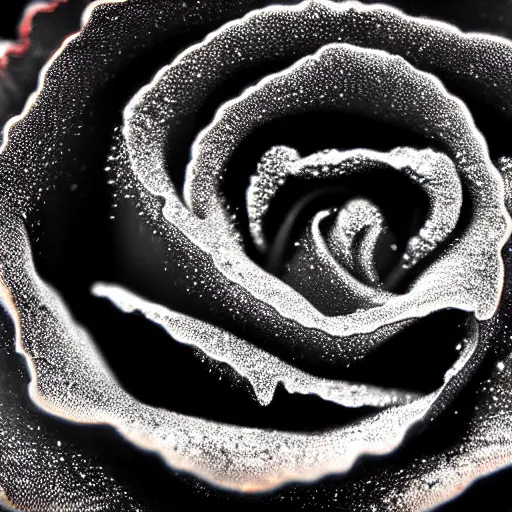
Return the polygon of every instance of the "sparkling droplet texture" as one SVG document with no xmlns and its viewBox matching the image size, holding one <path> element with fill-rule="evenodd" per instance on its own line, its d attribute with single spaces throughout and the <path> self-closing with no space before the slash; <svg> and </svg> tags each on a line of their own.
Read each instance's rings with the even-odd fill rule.
<svg viewBox="0 0 512 512">
<path fill-rule="evenodd" d="M 0 232 L 2 303 L 14 326 L 9 342 L 25 360 L 30 377 L 29 397 L 42 411 L 74 423 L 110 425 L 130 444 L 158 455 L 169 466 L 223 489 L 249 492 L 273 490 L 291 482 L 309 483 L 328 475 L 348 473 L 361 455 L 386 455 L 399 448 L 414 426 L 428 427 L 444 411 L 478 369 L 507 309 L 500 301 L 504 278 L 501 251 L 510 234 L 507 159 L 499 161 L 504 179 L 490 160 L 487 145 L 464 102 L 446 89 L 443 78 L 486 97 L 493 106 L 510 116 L 512 44 L 502 39 L 460 33 L 454 27 L 407 16 L 391 8 L 317 0 L 257 10 L 255 1 L 221 2 L 214 6 L 114 0 L 96 2 L 85 12 L 82 32 L 71 37 L 45 68 L 39 91 L 30 99 L 23 114 L 7 123 L 0 165 L 2 171 Z M 280 382 L 289 393 L 312 394 L 345 408 L 374 407 L 375 412 L 349 425 L 320 432 L 300 433 L 229 425 L 143 404 L 125 391 L 109 369 L 90 334 L 74 320 L 62 296 L 39 276 L 33 263 L 31 222 L 47 199 L 47 190 L 73 190 L 81 171 L 79 138 L 86 137 L 89 102 L 140 48 L 207 19 L 220 21 L 204 40 L 182 51 L 128 102 L 105 169 L 115 196 L 132 200 L 141 218 L 168 247 L 171 262 L 208 270 L 187 283 L 194 293 L 215 296 L 225 315 L 248 326 L 257 324 L 273 337 L 256 344 L 211 323 L 142 298 L 120 286 L 98 282 L 91 291 L 129 313 L 137 311 L 164 329 L 174 341 L 195 347 L 213 361 L 225 363 L 246 381 L 262 406 L 270 403 Z M 428 197 L 429 213 L 418 233 L 409 240 L 400 264 L 407 271 L 435 255 L 403 294 L 384 289 L 375 266 L 375 247 L 389 228 L 376 204 L 357 197 L 338 208 L 321 211 L 310 221 L 282 278 L 269 274 L 248 256 L 222 192 L 229 161 L 244 138 L 259 127 L 281 117 L 316 111 L 333 111 L 383 121 L 423 136 L 437 149 L 396 148 L 386 152 L 362 148 L 346 151 L 331 149 L 303 156 L 293 147 L 275 146 L 264 154 L 247 190 L 247 210 L 251 238 L 261 251 L 267 246 L 262 222 L 273 198 L 290 177 L 315 181 L 363 173 L 384 166 L 416 183 Z M 496 365 L 492 397 L 485 383 L 476 398 L 480 406 L 448 462 L 444 454 L 434 454 L 424 463 L 382 471 L 380 488 L 366 491 L 363 480 L 339 485 L 354 510 L 368 510 L 368 502 L 378 510 L 422 510 L 448 500 L 477 477 L 511 463 L 505 433 L 510 427 L 505 413 L 509 353 Z M 79 449 L 53 439 L 48 431 L 39 436 L 18 427 L 27 419 L 8 410 L 6 420 L 14 435 L 2 444 L 11 460 L 0 473 L 1 499 L 21 509 L 48 510 L 49 500 L 68 510 L 141 509 L 94 461 L 78 460 Z M 419 319 L 447 308 L 470 313 L 456 362 L 446 371 L 441 387 L 427 394 L 319 377 L 290 362 L 317 361 L 343 368 L 363 359 Z M 264 76 L 223 104 L 193 144 L 182 191 L 175 187 L 172 151 L 178 146 L 184 123 L 228 80 L 242 70 L 287 60 L 282 70 Z M 45 461 L 58 486 L 58 497 L 39 484 Z M 452 238 L 465 199 L 471 202 L 471 218 L 456 237 Z M 336 293 L 321 298 L 311 286 L 312 271 Z M 34 460 L 22 489 L 15 464 Z M 70 84 L 64 105 L 60 98 L 62 83 Z M 36 455 L 25 456 L 28 446 L 34 446 Z M 84 491 L 83 478 L 93 490 Z"/>
</svg>

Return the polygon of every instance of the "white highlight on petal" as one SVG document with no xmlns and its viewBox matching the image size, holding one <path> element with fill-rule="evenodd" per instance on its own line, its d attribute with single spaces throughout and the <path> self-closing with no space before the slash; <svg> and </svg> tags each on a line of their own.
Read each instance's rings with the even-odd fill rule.
<svg viewBox="0 0 512 512">
<path fill-rule="evenodd" d="M 429 215 L 418 234 L 409 240 L 402 263 L 405 268 L 410 268 L 432 251 L 451 234 L 458 220 L 462 203 L 462 187 L 454 165 L 445 155 L 429 150 L 418 151 L 411 148 L 397 148 L 387 153 L 369 150 L 353 150 L 343 151 L 333 150 L 317 153 L 301 159 L 296 152 L 289 148 L 278 147 L 270 149 L 264 156 L 247 192 L 247 204 L 250 230 L 257 244 L 264 245 L 262 234 L 262 223 L 271 201 L 290 176 L 313 180 L 339 178 L 381 167 L 386 167 L 404 174 L 423 189 L 428 197 L 430 205 Z"/>
<path fill-rule="evenodd" d="M 347 202 L 336 214 L 335 220 L 326 237 L 326 244 L 335 259 L 363 282 L 373 286 L 379 286 L 380 281 L 375 264 L 376 260 L 376 247 L 387 230 L 387 226 L 378 207 L 368 200 L 363 198 L 357 198 Z"/>
<path fill-rule="evenodd" d="M 478 361 L 477 332 L 472 332 L 453 371 L 448 373 L 442 390 L 410 404 L 389 409 L 357 425 L 317 435 L 304 435 L 261 431 L 218 424 L 144 406 L 123 392 L 106 367 L 89 336 L 73 321 L 59 296 L 37 276 L 32 261 L 24 228 L 16 217 L 2 225 L 0 242 L 6 250 L 2 265 L 2 301 L 17 327 L 17 347 L 27 361 L 32 378 L 30 390 L 33 400 L 46 410 L 74 421 L 111 424 L 135 444 L 160 454 L 173 467 L 189 471 L 213 483 L 234 489 L 253 490 L 269 489 L 292 480 L 308 481 L 335 472 L 346 471 L 362 453 L 387 453 L 399 444 L 410 427 L 436 410 L 450 397 Z M 178 232 L 197 245 L 198 251 L 212 256 L 219 271 L 241 290 L 240 295 L 254 299 L 251 305 L 264 304 L 284 323 L 291 319 L 304 330 L 317 329 L 320 336 L 327 333 L 339 338 L 354 333 L 369 333 L 388 323 L 421 316 L 445 307 L 458 307 L 476 312 L 478 318 L 488 318 L 494 311 L 500 295 L 503 273 L 499 252 L 510 232 L 510 220 L 503 207 L 503 184 L 489 161 L 485 143 L 473 124 L 467 110 L 432 77 L 414 70 L 400 61 L 399 67 L 409 76 L 413 75 L 432 87 L 459 113 L 466 129 L 460 139 L 469 146 L 464 158 L 477 155 L 477 170 L 474 161 L 454 158 L 473 187 L 476 206 L 492 212 L 486 224 L 475 223 L 470 237 L 451 252 L 419 283 L 415 294 L 396 301 L 391 308 L 375 308 L 371 315 L 356 314 L 346 318 L 326 319 L 282 284 L 249 265 L 233 241 L 220 235 L 215 247 L 211 240 L 226 229 L 222 216 L 201 222 L 182 209 L 165 173 L 165 161 L 157 145 L 165 139 L 165 133 L 131 131 L 137 109 L 170 68 L 163 69 L 154 82 L 135 97 L 126 113 L 125 137 L 136 177 L 147 192 L 167 198 L 163 215 L 172 224 L 167 227 L 173 237 Z M 318 0 L 289 9 L 276 7 L 265 11 L 270 15 L 286 12 L 300 14 L 309 7 L 320 7 L 333 12 L 388 13 L 397 16 L 399 11 L 383 7 L 377 9 L 350 2 L 339 4 Z M 494 42 L 510 49 L 510 43 L 498 38 L 464 36 L 448 25 L 416 19 L 416 26 L 435 29 L 465 41 Z M 175 67 L 202 48 L 207 55 L 215 38 L 232 28 L 243 34 L 250 22 L 250 17 L 219 30 L 206 42 L 194 47 L 177 59 Z M 3 150 L 8 146 L 9 127 L 26 116 L 40 94 L 49 64 L 41 74 L 40 87 L 27 103 L 24 113 L 6 127 Z M 345 47 L 344 51 L 362 58 L 399 62 L 380 52 Z M 465 279 L 456 268 L 462 261 L 475 263 L 476 278 Z M 456 293 L 443 296 L 443 290 L 431 285 L 433 279 L 447 282 Z M 69 390 L 63 385 L 67 376 L 77 385 Z M 40 361 L 52 362 L 52 371 L 45 371 Z M 67 49 L 76 36 L 69 39 L 54 60 Z M 408 25 L 414 19 L 399 15 Z M 155 139 L 146 146 L 144 136 Z M 308 63 L 322 60 L 320 54 Z M 486 244 L 488 252 L 480 252 Z"/>
<path fill-rule="evenodd" d="M 140 312 L 149 320 L 154 322 L 166 330 L 176 341 L 198 348 L 210 358 L 227 364 L 237 373 L 249 381 L 261 405 L 267 405 L 271 402 L 278 384 L 282 383 L 288 392 L 306 395 L 314 394 L 324 399 L 346 407 L 360 407 L 365 406 L 382 407 L 407 404 L 418 398 L 418 394 L 399 390 L 387 389 L 369 385 L 338 381 L 313 376 L 286 363 L 266 352 L 222 329 L 141 298 L 124 288 L 112 284 L 96 283 L 92 290 L 94 295 L 108 299 L 125 313 Z"/>
<path fill-rule="evenodd" d="M 158 229 L 176 245 L 181 236 L 193 243 L 204 256 L 213 258 L 216 270 L 233 283 L 250 308 L 269 306 L 282 318 L 295 323 L 303 330 L 312 329 L 328 337 L 344 338 L 373 332 L 384 326 L 424 316 L 443 308 L 455 308 L 474 312 L 479 319 L 488 318 L 494 312 L 501 292 L 503 272 L 500 251 L 510 229 L 510 221 L 503 204 L 503 182 L 489 160 L 485 142 L 475 127 L 467 109 L 459 100 L 450 95 L 436 78 L 413 68 L 401 58 L 379 51 L 360 48 L 344 44 L 330 44 L 282 72 L 268 77 L 219 109 L 212 124 L 204 130 L 195 144 L 188 174 L 188 195 L 196 204 L 211 205 L 210 214 L 203 221 L 185 211 L 169 181 L 165 162 L 161 130 L 156 126 L 172 126 L 173 113 L 165 124 L 152 120 L 148 129 L 148 115 L 153 116 L 153 100 L 148 93 L 135 111 L 133 103 L 125 114 L 124 136 L 134 177 L 145 192 L 166 199 Z M 436 138 L 445 145 L 455 164 L 460 178 L 469 188 L 475 207 L 474 219 L 466 232 L 417 281 L 410 292 L 369 311 L 361 311 L 345 316 L 325 317 L 281 281 L 267 274 L 246 256 L 227 219 L 215 184 L 237 143 L 251 130 L 278 115 L 327 106 L 366 112 L 373 117 L 383 117 Z M 185 113 L 198 94 L 189 83 L 178 79 L 182 64 L 189 74 L 189 60 L 180 57 L 160 77 L 163 83 L 153 84 L 154 88 L 179 97 Z M 316 351 L 325 353 L 330 348 L 316 335 Z M 209 55 L 214 51 L 206 42 L 202 53 Z M 188 55 L 197 67 L 205 56 L 192 58 Z M 153 208 L 142 201 L 139 206 L 147 211 Z M 383 102 L 381 91 L 387 87 L 388 95 Z M 458 263 L 462 258 L 466 262 L 464 270 Z M 339 102 L 339 93 L 345 91 L 343 101 Z M 197 194 L 191 193 L 194 182 Z M 371 101 L 374 97 L 380 100 L 375 104 Z"/>
<path fill-rule="evenodd" d="M 299 240 L 297 249 L 286 265 L 282 279 L 305 297 L 316 307 L 325 314 L 332 315 L 350 314 L 356 311 L 367 311 L 371 308 L 381 306 L 397 298 L 396 294 L 383 290 L 382 287 L 368 285 L 352 274 L 336 260 L 321 231 L 320 226 L 329 216 L 329 211 L 321 211 L 315 215 L 307 227 L 304 234 Z M 357 342 L 347 343 L 354 359 L 359 359 L 405 327 L 407 324 L 390 324 L 387 336 L 377 336 L 372 340 L 371 335 Z"/>
<path fill-rule="evenodd" d="M 27 359 L 33 379 L 30 385 L 30 397 L 46 411 L 75 422 L 110 424 L 128 440 L 141 448 L 156 452 L 173 468 L 189 472 L 211 483 L 225 488 L 253 492 L 269 490 L 291 481 L 309 482 L 329 474 L 347 472 L 362 454 L 382 455 L 394 450 L 413 426 L 434 417 L 443 401 L 450 399 L 454 392 L 470 375 L 482 357 L 476 321 L 469 328 L 468 335 L 458 360 L 446 374 L 443 385 L 436 391 L 408 404 L 389 408 L 355 424 L 319 433 L 305 434 L 247 428 L 212 422 L 141 404 L 122 390 L 106 366 L 88 334 L 69 315 L 60 296 L 40 279 L 35 272 L 23 226 L 13 218 L 0 225 L 0 237 L 7 255 L 2 272 L 4 301 L 15 324 L 18 342 L 17 348 Z"/>
</svg>

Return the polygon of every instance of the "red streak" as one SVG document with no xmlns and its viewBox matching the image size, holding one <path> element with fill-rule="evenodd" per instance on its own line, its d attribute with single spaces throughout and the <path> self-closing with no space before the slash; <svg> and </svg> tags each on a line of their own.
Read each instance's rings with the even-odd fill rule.
<svg viewBox="0 0 512 512">
<path fill-rule="evenodd" d="M 10 55 L 11 56 L 23 56 L 30 47 L 31 42 L 30 39 L 34 17 L 40 13 L 51 13 L 61 4 L 65 3 L 69 0 L 53 0 L 47 3 L 40 3 L 27 7 L 18 28 L 18 40 L 8 45 L 8 46 L 0 57 L 0 70 L 6 69 Z"/>
</svg>

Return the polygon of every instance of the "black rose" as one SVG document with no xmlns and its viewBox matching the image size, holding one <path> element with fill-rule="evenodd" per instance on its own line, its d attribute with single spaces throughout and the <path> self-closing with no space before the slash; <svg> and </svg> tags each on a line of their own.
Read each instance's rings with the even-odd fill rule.
<svg viewBox="0 0 512 512">
<path fill-rule="evenodd" d="M 165 496 L 170 485 L 187 507 L 301 507 L 299 495 L 313 508 L 320 488 L 324 507 L 356 510 L 426 510 L 453 498 L 476 478 L 509 464 L 507 291 L 501 252 L 510 234 L 509 200 L 510 162 L 502 132 L 510 114 L 511 42 L 497 36 L 463 33 L 451 25 L 407 15 L 390 7 L 318 0 L 280 4 L 258 1 L 175 2 L 168 0 L 96 1 L 85 10 L 83 30 L 67 40 L 44 68 L 40 85 L 21 114 L 7 122 L 0 164 L 2 171 L 1 265 L 5 369 L 5 463 L 0 478 L 5 504 L 20 510 L 166 510 L 173 499 Z M 168 361 L 152 345 L 158 337 L 193 348 L 201 367 L 228 382 L 212 390 L 227 392 L 210 410 L 191 407 L 190 399 L 213 382 L 204 377 L 198 393 L 182 390 L 197 383 L 180 360 Z M 156 372 L 173 386 L 137 382 Z M 233 413 L 230 392 L 252 405 Z M 130 345 L 141 365 L 128 366 Z M 144 464 L 150 476 L 136 476 L 138 464 Z M 116 455 L 129 463 L 116 468 Z"/>
</svg>

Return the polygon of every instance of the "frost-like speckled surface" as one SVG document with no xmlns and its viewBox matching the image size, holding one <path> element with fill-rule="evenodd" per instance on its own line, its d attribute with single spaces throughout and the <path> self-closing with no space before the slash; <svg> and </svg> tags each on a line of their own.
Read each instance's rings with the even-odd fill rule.
<svg viewBox="0 0 512 512">
<path fill-rule="evenodd" d="M 304 179 L 326 179 L 341 178 L 355 172 L 364 172 L 380 166 L 388 166 L 392 169 L 406 174 L 410 180 L 416 183 L 427 193 L 431 210 L 419 233 L 409 241 L 401 262 L 403 268 L 410 268 L 431 252 L 452 233 L 458 220 L 462 203 L 462 188 L 454 165 L 445 155 L 437 155 L 431 151 L 418 152 L 408 148 L 398 148 L 387 154 L 370 151 L 344 151 L 328 150 L 302 159 L 289 148 L 273 148 L 266 154 L 248 191 L 248 204 L 250 228 L 257 244 L 262 245 L 262 221 L 271 201 L 281 186 L 285 184 L 288 177 L 296 177 Z"/>
<path fill-rule="evenodd" d="M 79 29 L 81 12 L 92 0 L 67 0 L 63 2 L 59 0 L 41 0 L 27 3 L 18 28 L 18 39 L 11 41 L 0 40 L 0 125 L 4 125 L 11 116 L 19 114 L 27 97 L 36 87 L 39 70 L 51 55 L 59 46 L 65 37 Z M 3 137 L 0 133 L 0 144 Z"/>
<path fill-rule="evenodd" d="M 512 46 L 505 40 L 461 34 L 451 27 L 408 17 L 392 9 L 316 0 L 255 11 L 214 31 L 204 41 L 183 51 L 128 103 L 105 169 L 115 198 L 127 196 L 168 249 L 173 264 L 190 270 L 187 290 L 193 297 L 211 297 L 225 316 L 246 326 L 257 324 L 268 336 L 257 346 L 201 319 L 178 313 L 112 285 L 96 285 L 94 293 L 109 298 L 125 312 L 140 311 L 179 341 L 197 348 L 213 359 L 230 365 L 251 384 L 258 401 L 268 404 L 279 381 L 291 392 L 316 395 L 344 406 L 376 405 L 379 410 L 351 424 L 321 432 L 299 433 L 227 425 L 142 404 L 124 391 L 103 360 L 90 334 L 75 322 L 60 295 L 36 274 L 31 249 L 32 223 L 49 190 L 61 191 L 58 178 L 81 171 L 79 155 L 69 139 L 86 135 L 88 102 L 141 46 L 189 23 L 227 19 L 251 9 L 257 3 L 223 1 L 212 7 L 158 1 L 150 5 L 128 0 L 98 2 L 83 16 L 88 23 L 81 33 L 69 40 L 45 71 L 45 80 L 22 116 L 10 122 L 0 164 L 2 172 L 2 218 L 0 223 L 2 302 L 15 326 L 12 345 L 25 359 L 30 375 L 29 397 L 44 412 L 79 423 L 111 425 L 130 443 L 160 456 L 169 466 L 225 489 L 247 491 L 273 490 L 288 482 L 311 482 L 323 476 L 348 472 L 363 454 L 385 455 L 398 448 L 413 427 L 435 421 L 474 374 L 493 341 L 491 332 L 503 285 L 502 248 L 511 231 L 502 178 L 491 162 L 486 143 L 464 103 L 450 94 L 436 75 L 456 81 L 458 85 L 489 96 L 489 101 L 510 116 Z M 285 115 L 319 110 L 339 111 L 385 121 L 421 134 L 444 152 L 402 148 L 383 153 L 360 149 L 349 152 L 329 151 L 300 158 L 293 149 L 277 148 L 266 155 L 248 193 L 251 231 L 258 245 L 265 246 L 260 222 L 272 196 L 288 174 L 311 176 L 357 172 L 373 162 L 383 163 L 417 181 L 430 198 L 430 213 L 421 231 L 411 239 L 402 264 L 408 269 L 446 240 L 451 241 L 403 295 L 381 289 L 371 260 L 376 241 L 385 228 L 376 207 L 368 202 L 350 203 L 339 211 L 321 211 L 312 221 L 283 280 L 268 274 L 247 256 L 221 192 L 227 164 L 239 143 L 259 125 Z M 450 457 L 434 454 L 422 463 L 382 472 L 379 488 L 365 489 L 365 481 L 339 483 L 353 510 L 422 510 L 451 498 L 476 477 L 510 463 L 512 456 L 503 437 L 509 431 L 506 392 L 507 358 L 497 366 L 495 391 L 489 399 L 487 385 L 480 386 L 479 409 Z M 458 358 L 437 390 L 423 396 L 313 376 L 293 366 L 292 361 L 316 360 L 343 368 L 367 355 L 414 320 L 447 308 L 472 312 Z M 125 490 L 96 463 L 78 461 L 79 449 L 72 449 L 68 459 L 45 447 L 51 438 L 35 439 L 36 455 L 26 455 L 27 432 L 15 426 L 23 421 L 12 416 L 12 460 L 30 459 L 35 473 L 44 457 L 49 457 L 48 480 L 61 478 L 58 507 L 84 511 L 138 508 Z M 171 153 L 187 118 L 199 109 L 211 94 L 242 69 L 294 59 L 296 63 L 262 79 L 220 107 L 211 123 L 196 138 L 185 176 L 184 192 L 174 189 Z M 23 510 L 51 510 L 51 493 L 35 483 L 20 490 L 18 471 L 0 472 L 1 497 Z M 351 302 L 328 300 L 336 309 L 326 314 L 308 294 L 308 280 L 298 283 L 296 270 L 308 260 L 325 279 L 338 280 L 338 290 L 352 293 Z M 451 239 L 465 194 L 472 205 L 470 221 Z M 355 254 L 347 254 L 354 232 L 368 225 L 374 229 Z M 336 213 L 333 231 L 324 238 L 319 224 Z M 63 79 L 71 83 L 65 105 L 59 99 Z M 96 493 L 83 493 L 82 472 Z M 293 169 L 282 171 L 291 155 Z"/>
<path fill-rule="evenodd" d="M 349 201 L 336 212 L 336 217 L 326 236 L 326 242 L 331 253 L 336 260 L 364 283 L 378 286 L 380 279 L 375 265 L 377 256 L 376 251 L 377 245 L 387 231 L 387 227 L 384 218 L 376 205 L 372 204 L 368 199 L 358 198 Z"/>
<path fill-rule="evenodd" d="M 290 393 L 315 394 L 325 399 L 346 407 L 359 407 L 364 405 L 382 407 L 409 403 L 418 398 L 417 394 L 396 390 L 379 389 L 378 387 L 316 377 L 291 366 L 266 352 L 224 330 L 188 316 L 171 311 L 163 307 L 140 298 L 126 290 L 112 285 L 96 284 L 92 292 L 97 296 L 108 298 L 118 307 L 126 313 L 139 311 L 152 321 L 160 325 L 179 342 L 195 346 L 214 360 L 226 363 L 238 373 L 249 381 L 261 405 L 268 405 L 272 400 L 277 385 L 281 382 Z"/>
</svg>

